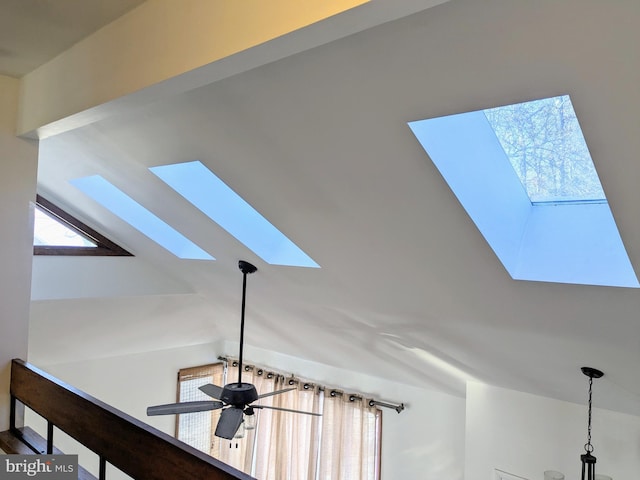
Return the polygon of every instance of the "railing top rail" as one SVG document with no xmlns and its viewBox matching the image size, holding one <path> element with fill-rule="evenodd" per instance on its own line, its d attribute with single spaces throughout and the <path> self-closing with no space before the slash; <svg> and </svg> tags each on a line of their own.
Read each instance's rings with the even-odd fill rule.
<svg viewBox="0 0 640 480">
<path fill-rule="evenodd" d="M 11 380 L 11 395 L 125 473 L 136 479 L 160 479 L 185 480 L 200 479 L 223 480 L 254 480 L 252 477 L 205 454 L 146 424 L 63 382 L 40 369 L 20 359 L 14 359 L 12 363 Z"/>
</svg>

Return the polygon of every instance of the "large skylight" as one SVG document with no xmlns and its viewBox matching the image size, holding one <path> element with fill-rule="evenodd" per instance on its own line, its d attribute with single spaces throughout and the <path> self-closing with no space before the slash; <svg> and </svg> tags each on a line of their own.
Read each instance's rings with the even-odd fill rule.
<svg viewBox="0 0 640 480">
<path fill-rule="evenodd" d="M 258 212 L 199 161 L 193 161 L 150 168 L 152 172 L 256 254 L 269 264 L 319 268 L 318 264 L 313 260 Z"/>
<path fill-rule="evenodd" d="M 409 126 L 460 202 L 510 274 L 513 279 L 608 286 L 640 287 L 626 252 L 590 156 L 569 97 L 562 96 L 509 106 L 411 122 Z"/>
<path fill-rule="evenodd" d="M 569 97 L 565 95 L 484 110 L 486 116 L 510 162 L 533 203 L 560 202 L 589 202 L 606 201 L 605 196 Z"/>
<path fill-rule="evenodd" d="M 126 222 L 178 257 L 184 259 L 215 260 L 213 257 L 137 202 L 99 175 L 95 175 L 71 180 L 72 184 Z"/>
</svg>

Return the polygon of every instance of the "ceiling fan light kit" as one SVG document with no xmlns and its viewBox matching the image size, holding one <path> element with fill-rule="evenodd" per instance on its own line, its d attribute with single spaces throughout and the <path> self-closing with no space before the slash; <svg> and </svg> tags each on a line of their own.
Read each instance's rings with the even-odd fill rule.
<svg viewBox="0 0 640 480">
<path fill-rule="evenodd" d="M 221 387 L 213 384 L 207 384 L 198 388 L 214 400 L 209 401 L 183 402 L 148 407 L 147 412 L 148 416 L 191 413 L 223 409 L 215 431 L 215 436 L 230 440 L 244 437 L 245 430 L 255 429 L 256 425 L 255 409 L 267 409 L 318 416 L 322 414 L 283 408 L 253 404 L 257 400 L 267 397 L 281 394 L 296 389 L 296 387 L 287 388 L 259 395 L 253 383 L 242 383 L 244 334 L 246 299 L 246 290 L 247 276 L 257 271 L 256 267 L 247 261 L 240 260 L 238 266 L 243 275 L 240 336 L 238 367 L 238 381 Z"/>
</svg>

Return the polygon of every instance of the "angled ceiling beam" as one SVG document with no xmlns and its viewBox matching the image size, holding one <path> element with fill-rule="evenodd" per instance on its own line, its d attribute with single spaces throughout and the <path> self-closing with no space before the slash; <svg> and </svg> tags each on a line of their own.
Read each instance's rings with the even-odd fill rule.
<svg viewBox="0 0 640 480">
<path fill-rule="evenodd" d="M 63 53 L 22 78 L 18 135 L 41 139 L 83 126 L 118 113 L 173 95 L 187 91 L 363 30 L 431 7 L 448 0 L 397 0 L 392 3 L 384 0 L 287 0 L 228 2 L 217 0 L 155 0 L 146 2 L 78 43 Z"/>
</svg>

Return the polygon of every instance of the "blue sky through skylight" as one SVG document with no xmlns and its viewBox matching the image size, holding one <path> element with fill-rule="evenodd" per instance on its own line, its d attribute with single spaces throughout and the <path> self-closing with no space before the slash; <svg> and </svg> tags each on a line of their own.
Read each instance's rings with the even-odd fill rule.
<svg viewBox="0 0 640 480">
<path fill-rule="evenodd" d="M 182 163 L 149 168 L 153 173 L 265 261 L 270 264 L 320 268 L 314 261 L 212 172 L 199 161 Z"/>
<path fill-rule="evenodd" d="M 516 173 L 533 203 L 556 202 L 583 202 L 606 201 L 605 196 L 571 102 L 569 95 L 565 95 L 484 110 L 485 115 Z"/>
<path fill-rule="evenodd" d="M 144 207 L 99 175 L 95 175 L 71 180 L 72 184 L 116 215 L 178 257 L 184 259 L 215 260 L 214 258 Z"/>
<path fill-rule="evenodd" d="M 410 128 L 466 211 L 513 279 L 550 282 L 639 288 L 639 284 L 594 168 L 568 96 L 562 96 L 509 106 L 410 122 Z M 525 112 L 524 120 L 517 112 Z"/>
</svg>

